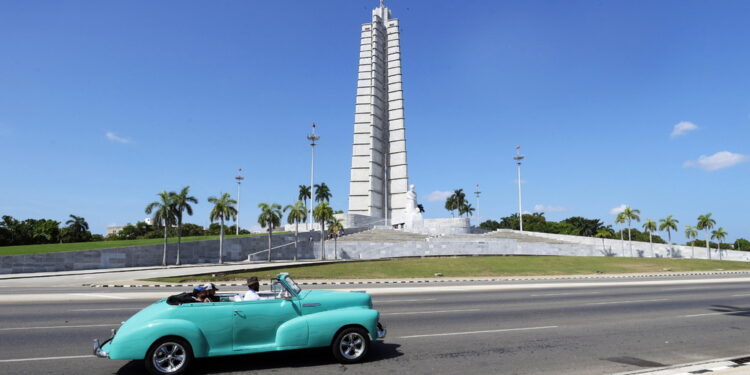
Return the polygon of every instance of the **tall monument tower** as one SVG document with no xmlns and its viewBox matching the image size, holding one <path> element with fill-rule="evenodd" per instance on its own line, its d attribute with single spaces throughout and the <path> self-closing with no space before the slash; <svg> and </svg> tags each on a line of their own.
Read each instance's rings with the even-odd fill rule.
<svg viewBox="0 0 750 375">
<path fill-rule="evenodd" d="M 372 22 L 361 25 L 361 39 L 355 114 L 349 200 L 349 213 L 369 216 L 385 220 L 384 224 L 396 224 L 400 222 L 406 206 L 406 194 L 408 190 L 408 180 L 405 135 L 400 43 L 398 19 L 391 18 L 391 13 L 381 0 L 380 5 L 372 11 Z"/>
</svg>

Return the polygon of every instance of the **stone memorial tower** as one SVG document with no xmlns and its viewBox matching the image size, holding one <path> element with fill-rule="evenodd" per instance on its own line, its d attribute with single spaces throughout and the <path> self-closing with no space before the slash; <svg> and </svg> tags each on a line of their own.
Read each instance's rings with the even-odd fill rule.
<svg viewBox="0 0 750 375">
<path fill-rule="evenodd" d="M 360 52 L 354 126 L 354 133 L 349 196 L 349 214 L 369 216 L 378 219 L 385 225 L 402 223 L 405 210 L 408 184 L 401 61 L 399 20 L 391 17 L 391 13 L 381 0 L 380 5 L 372 11 L 372 22 L 363 24 L 361 30 Z"/>
</svg>

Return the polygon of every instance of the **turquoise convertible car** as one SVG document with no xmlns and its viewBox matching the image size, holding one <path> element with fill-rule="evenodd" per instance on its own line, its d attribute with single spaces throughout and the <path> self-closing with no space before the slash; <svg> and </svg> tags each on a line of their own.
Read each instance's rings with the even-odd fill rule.
<svg viewBox="0 0 750 375">
<path fill-rule="evenodd" d="M 165 298 L 141 310 L 126 321 L 102 344 L 94 339 L 94 354 L 99 357 L 114 359 L 144 359 L 146 368 L 151 374 L 181 374 L 187 372 L 195 358 L 244 354 L 319 347 L 330 347 L 335 358 L 342 363 L 355 363 L 364 359 L 373 340 L 385 338 L 386 330 L 379 320 L 379 312 L 373 309 L 371 297 L 368 293 L 302 290 L 288 274 L 282 273 L 272 280 L 270 293 L 260 293 L 263 299 L 255 301 L 237 301 L 236 294 L 220 294 L 221 302 L 170 305 Z"/>
</svg>

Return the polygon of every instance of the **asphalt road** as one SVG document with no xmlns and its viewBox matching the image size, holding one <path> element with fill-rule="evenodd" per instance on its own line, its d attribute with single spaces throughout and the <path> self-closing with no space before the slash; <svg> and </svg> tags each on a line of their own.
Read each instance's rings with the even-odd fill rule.
<svg viewBox="0 0 750 375">
<path fill-rule="evenodd" d="M 439 293 L 427 292 L 374 296 L 374 302 L 388 328 L 388 338 L 374 345 L 369 362 L 345 367 L 334 362 L 327 350 L 310 350 L 206 359 L 197 361 L 196 374 L 249 373 L 290 373 L 310 374 L 333 373 L 375 374 L 392 373 L 439 374 L 606 374 L 750 353 L 750 285 L 743 283 L 705 283 L 695 279 L 693 284 L 590 287 Z M 152 300 L 124 300 L 108 298 L 128 290 L 70 289 L 72 293 L 109 293 L 99 301 L 80 301 L 37 303 L 0 303 L 0 372 L 10 374 L 143 374 L 142 361 L 115 361 L 90 357 L 92 337 L 108 337 L 109 331 Z"/>
</svg>

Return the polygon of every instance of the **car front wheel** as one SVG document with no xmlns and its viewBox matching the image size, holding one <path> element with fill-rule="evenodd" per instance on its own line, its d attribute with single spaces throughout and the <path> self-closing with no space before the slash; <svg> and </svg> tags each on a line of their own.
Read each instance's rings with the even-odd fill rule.
<svg viewBox="0 0 750 375">
<path fill-rule="evenodd" d="M 169 374 L 172 375 L 186 373 L 193 360 L 193 355 L 192 350 L 188 342 L 179 338 L 165 338 L 159 340 L 153 344 L 147 353 L 145 359 L 145 366 L 150 374 L 159 375 Z"/>
<path fill-rule="evenodd" d="M 343 330 L 337 335 L 332 344 L 332 351 L 334 356 L 340 363 L 347 364 L 356 363 L 362 361 L 366 356 L 368 352 L 370 344 L 370 340 L 367 331 L 361 328 L 351 327 Z"/>
</svg>

